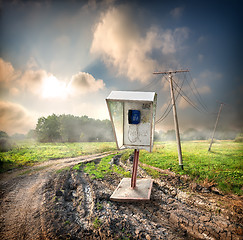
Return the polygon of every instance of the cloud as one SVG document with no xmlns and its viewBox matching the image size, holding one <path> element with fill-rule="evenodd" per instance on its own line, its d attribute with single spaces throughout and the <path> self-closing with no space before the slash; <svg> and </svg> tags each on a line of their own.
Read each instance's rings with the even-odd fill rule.
<svg viewBox="0 0 243 240">
<path fill-rule="evenodd" d="M 48 73 L 44 70 L 26 70 L 20 79 L 20 83 L 22 88 L 32 93 L 40 96 L 44 98 L 50 98 L 54 99 L 55 98 L 64 99 L 68 96 L 71 97 L 74 95 L 90 93 L 97 92 L 105 87 L 104 81 L 100 79 L 96 80 L 90 73 L 80 72 L 72 76 L 70 81 L 68 85 L 63 81 L 58 79 L 52 74 Z"/>
<path fill-rule="evenodd" d="M 73 75 L 69 84 L 68 88 L 72 95 L 73 94 L 78 94 L 91 93 L 96 92 L 104 88 L 105 86 L 104 82 L 100 79 L 96 80 L 91 74 L 83 72 L 80 72 L 74 75 Z"/>
<path fill-rule="evenodd" d="M 103 57 L 104 61 L 109 65 L 114 66 L 118 69 L 119 74 L 124 74 L 128 76 L 131 80 L 134 80 L 142 75 L 145 76 L 142 78 L 147 78 L 146 76 L 148 71 L 151 73 L 154 62 L 150 59 L 145 57 L 145 51 L 143 48 L 139 49 L 143 39 L 140 38 L 138 28 L 129 17 L 124 8 L 123 9 L 111 8 L 101 17 L 100 22 L 96 26 L 94 33 L 93 40 L 91 48 L 91 53 L 94 53 Z M 145 44 L 145 50 L 150 46 Z M 141 75 L 141 69 L 144 72 Z"/>
<path fill-rule="evenodd" d="M 6 92 L 12 96 L 16 96 L 21 93 L 28 94 L 32 94 L 39 97 L 47 99 L 55 99 L 53 98 L 65 99 L 67 96 L 72 97 L 73 95 L 96 92 L 100 90 L 105 88 L 105 83 L 100 79 L 95 79 L 90 73 L 80 72 L 72 76 L 68 85 L 66 82 L 58 79 L 52 74 L 42 69 L 37 69 L 34 59 L 30 59 L 30 61 L 26 65 L 30 68 L 23 72 L 15 70 L 11 63 L 7 62 L 0 58 L 0 87 L 8 90 Z M 4 92 L 6 90 L 0 89 Z"/>
<path fill-rule="evenodd" d="M 48 75 L 46 71 L 44 70 L 26 70 L 23 74 L 19 80 L 19 85 L 20 85 L 22 89 L 26 90 L 34 94 L 39 95 L 43 84 L 44 79 L 46 79 Z"/>
<path fill-rule="evenodd" d="M 162 41 L 161 47 L 162 53 L 167 55 L 168 54 L 174 53 L 176 52 L 175 41 L 171 30 L 166 30 L 163 34 L 162 36 L 161 34 L 161 43 Z"/>
<path fill-rule="evenodd" d="M 1 57 L 0 60 L 0 94 L 3 95 L 9 94 L 14 96 L 18 95 L 19 91 L 19 90 L 16 85 L 17 85 L 17 81 L 18 79 L 21 75 L 21 71 L 16 71 L 11 63 L 9 62 L 4 61 Z"/>
<path fill-rule="evenodd" d="M 13 65 L 9 62 L 4 61 L 1 57 L 0 59 L 0 86 L 1 90 L 6 89 L 5 94 L 7 91 L 10 95 L 15 96 L 19 94 L 23 90 L 37 95 L 41 92 L 40 91 L 43 81 L 47 76 L 48 75 L 46 71 L 45 70 L 37 69 L 38 70 L 29 69 L 23 72 L 19 70 L 14 69 Z M 30 59 L 26 65 L 30 68 L 36 68 L 37 66 L 34 60 L 35 59 Z"/>
<path fill-rule="evenodd" d="M 64 35 L 60 36 L 55 40 L 55 42 L 59 47 L 68 47 L 70 44 L 70 38 L 68 36 Z"/>
<path fill-rule="evenodd" d="M 182 7 L 176 7 L 178 8 L 174 8 L 174 9 L 170 11 L 171 16 L 176 19 L 180 18 L 181 17 L 184 10 L 184 8 Z"/>
<path fill-rule="evenodd" d="M 188 38 L 189 33 L 189 29 L 185 27 L 181 27 L 183 28 L 177 28 L 174 30 L 170 30 L 170 29 L 163 31 L 161 30 L 160 36 L 159 34 L 158 36 L 158 40 L 156 40 L 161 42 L 161 45 L 162 53 L 166 55 L 175 53 L 179 50 L 182 49 L 181 43 L 186 39 Z"/>
<path fill-rule="evenodd" d="M 11 63 L 9 62 L 4 61 L 1 57 L 0 60 L 0 84 L 4 86 L 8 85 L 9 83 L 14 81 L 18 76 L 19 78 L 20 72 L 15 70 Z"/>
<path fill-rule="evenodd" d="M 206 84 L 207 80 L 206 82 L 204 78 L 201 77 L 205 74 L 202 74 L 200 78 L 200 75 L 199 78 L 195 78 L 191 79 L 190 85 L 189 85 L 183 87 L 183 91 L 187 91 L 185 92 L 190 93 L 189 95 L 193 94 L 192 93 L 192 91 L 195 95 L 198 91 L 198 93 L 203 95 L 211 93 L 212 90 L 211 90 L 210 86 Z M 207 75 L 208 74 L 204 75 L 207 76 Z"/>
<path fill-rule="evenodd" d="M 179 109 L 185 109 L 191 106 L 185 99 L 181 97 L 179 100 L 179 101 L 178 105 Z"/>
<path fill-rule="evenodd" d="M 202 44 L 206 42 L 207 41 L 207 37 L 205 36 L 200 36 L 197 41 L 198 44 Z"/>
<path fill-rule="evenodd" d="M 102 15 L 98 23 L 94 29 L 93 40 L 90 51 L 98 56 L 102 57 L 105 63 L 109 66 L 116 67 L 119 75 L 125 75 L 132 81 L 137 80 L 144 82 L 152 78 L 152 72 L 157 68 L 162 66 L 162 62 L 161 58 L 168 63 L 169 60 L 165 60 L 165 57 L 175 54 L 180 47 L 183 40 L 187 38 L 189 32 L 187 28 L 182 28 L 163 30 L 156 27 L 151 27 L 143 32 L 142 28 L 135 24 L 134 17 L 129 14 L 129 9 L 123 6 L 118 8 L 110 8 L 106 13 Z M 153 56 L 155 51 L 160 53 L 160 59 L 154 58 Z"/>
<path fill-rule="evenodd" d="M 34 69 L 38 68 L 38 65 L 36 59 L 34 57 L 30 57 L 30 58 L 27 63 L 27 68 L 30 69 Z"/>
<path fill-rule="evenodd" d="M 211 89 L 208 85 L 204 85 L 204 86 L 197 88 L 197 89 L 200 95 L 201 94 L 206 94 L 211 93 Z"/>
<path fill-rule="evenodd" d="M 20 133 L 26 133 L 29 129 L 34 128 L 35 123 L 32 116 L 28 112 L 25 108 L 18 104 L 17 104 L 10 102 L 4 101 L 0 101 L 0 123 L 1 129 L 9 134 L 12 134 L 17 132 Z"/>
<path fill-rule="evenodd" d="M 19 95 L 20 94 L 20 90 L 18 88 L 12 87 L 12 89 L 11 87 L 9 91 L 10 95 L 15 96 Z"/>
<path fill-rule="evenodd" d="M 207 70 L 203 71 L 203 72 L 199 74 L 199 78 L 203 80 L 207 80 L 210 81 L 214 80 L 218 80 L 222 78 L 222 74 L 220 73 L 213 72 L 208 70 Z"/>
</svg>

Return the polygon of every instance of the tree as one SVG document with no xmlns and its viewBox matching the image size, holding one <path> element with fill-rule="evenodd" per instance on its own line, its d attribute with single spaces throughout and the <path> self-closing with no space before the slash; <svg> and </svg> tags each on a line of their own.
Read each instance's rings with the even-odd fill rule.
<svg viewBox="0 0 243 240">
<path fill-rule="evenodd" d="M 60 123 L 57 115 L 53 114 L 53 115 L 46 117 L 48 118 L 43 117 L 39 118 L 38 121 L 36 128 L 36 132 L 38 140 L 41 142 L 54 142 L 58 141 L 58 142 L 62 140 L 61 138 L 60 129 Z"/>
<path fill-rule="evenodd" d="M 70 115 L 61 115 L 60 118 L 60 132 L 62 140 L 62 141 L 67 142 L 76 142 L 80 141 L 80 126 L 81 126 L 79 117 L 77 117 Z"/>
<path fill-rule="evenodd" d="M 80 141 L 84 142 L 91 141 L 114 141 L 111 123 L 109 120 L 97 120 L 90 118 L 86 116 L 79 117 L 71 115 L 66 115 L 64 114 L 57 117 L 54 113 L 53 115 L 47 117 L 47 118 L 43 117 L 39 118 L 36 127 L 35 131 L 38 141 L 43 142 L 52 142 L 56 141 L 71 142 L 76 142 Z"/>
</svg>

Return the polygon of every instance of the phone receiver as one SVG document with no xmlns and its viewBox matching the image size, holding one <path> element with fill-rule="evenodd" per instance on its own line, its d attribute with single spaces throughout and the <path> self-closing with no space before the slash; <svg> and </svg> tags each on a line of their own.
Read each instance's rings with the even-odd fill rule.
<svg viewBox="0 0 243 240">
<path fill-rule="evenodd" d="M 131 124 L 139 124 L 140 122 L 141 114 L 139 110 L 129 110 L 128 113 L 128 123 Z"/>
</svg>

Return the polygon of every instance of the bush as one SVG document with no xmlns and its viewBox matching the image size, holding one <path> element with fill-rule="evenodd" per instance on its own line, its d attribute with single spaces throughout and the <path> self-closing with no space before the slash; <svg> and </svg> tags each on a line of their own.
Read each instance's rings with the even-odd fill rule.
<svg viewBox="0 0 243 240">
<path fill-rule="evenodd" d="M 0 138 L 0 152 L 6 152 L 10 150 L 11 150 L 12 146 L 11 142 L 10 142 L 9 138 Z"/>
</svg>

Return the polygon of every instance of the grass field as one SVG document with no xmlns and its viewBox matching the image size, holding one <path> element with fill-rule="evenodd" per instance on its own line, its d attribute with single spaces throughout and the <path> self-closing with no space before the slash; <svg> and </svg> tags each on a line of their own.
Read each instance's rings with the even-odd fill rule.
<svg viewBox="0 0 243 240">
<path fill-rule="evenodd" d="M 182 143 L 182 150 L 184 170 L 179 167 L 177 150 L 177 146 L 175 142 L 169 142 L 157 143 L 154 148 L 152 154 L 145 151 L 141 151 L 140 156 L 140 161 L 149 165 L 164 169 L 170 168 L 173 171 L 180 174 L 186 174 L 199 183 L 211 184 L 215 183 L 221 191 L 228 192 L 232 192 L 239 195 L 242 195 L 243 177 L 243 143 L 238 143 L 231 141 L 218 141 L 212 145 L 211 151 L 208 153 L 209 142 L 205 141 L 189 141 Z"/>
<path fill-rule="evenodd" d="M 61 158 L 74 157 L 84 155 L 92 154 L 114 150 L 116 149 L 115 143 L 100 143 L 96 142 L 84 143 L 45 143 L 23 142 L 19 142 L 11 151 L 5 152 L 0 152 L 0 159 L 2 163 L 0 167 L 0 172 L 3 172 L 9 169 L 19 167 L 30 165 L 34 164 L 36 162 L 40 162 L 52 159 L 57 159 Z"/>
<path fill-rule="evenodd" d="M 202 183 L 216 184 L 220 190 L 228 193 L 231 192 L 242 196 L 243 172 L 243 143 L 238 143 L 231 141 L 218 141 L 214 143 L 210 152 L 208 152 L 209 142 L 205 141 L 190 141 L 182 143 L 182 149 L 184 170 L 180 170 L 178 163 L 177 147 L 175 142 L 167 142 L 155 143 L 155 145 L 152 153 L 141 150 L 139 159 L 143 163 L 163 169 L 167 169 L 169 168 L 176 173 L 189 175 L 195 181 Z M 32 163 L 53 159 L 78 156 L 108 151 L 116 149 L 115 143 L 19 143 L 14 149 L 8 152 L 0 153 L 1 165 L 1 170 L 2 172 L 12 168 L 28 165 L 34 164 Z M 134 152 L 133 150 L 124 150 L 124 157 Z"/>
</svg>

